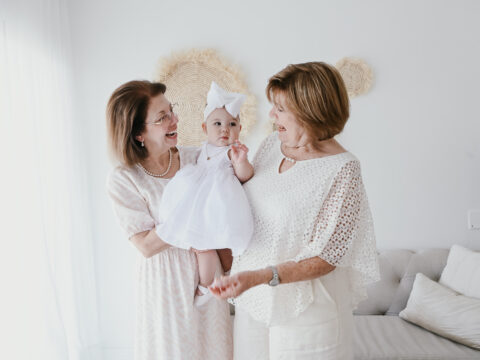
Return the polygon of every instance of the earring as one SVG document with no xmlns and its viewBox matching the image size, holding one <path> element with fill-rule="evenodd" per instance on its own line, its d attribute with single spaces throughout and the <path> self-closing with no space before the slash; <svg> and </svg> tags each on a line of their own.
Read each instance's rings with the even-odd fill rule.
<svg viewBox="0 0 480 360">
<path fill-rule="evenodd" d="M 144 141 L 141 142 L 141 147 L 144 147 Z"/>
</svg>

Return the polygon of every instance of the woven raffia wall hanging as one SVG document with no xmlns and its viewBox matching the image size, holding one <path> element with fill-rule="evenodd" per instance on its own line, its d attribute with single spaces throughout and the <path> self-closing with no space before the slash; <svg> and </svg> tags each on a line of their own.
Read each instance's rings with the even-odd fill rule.
<svg viewBox="0 0 480 360">
<path fill-rule="evenodd" d="M 180 118 L 178 126 L 179 145 L 188 145 L 197 146 L 207 139 L 201 128 L 203 113 L 206 103 L 206 97 L 212 81 L 216 82 L 226 90 L 245 94 L 247 98 L 240 112 L 240 118 L 242 126 L 240 140 L 243 141 L 253 126 L 256 120 L 256 103 L 254 95 L 249 92 L 242 75 L 237 67 L 230 64 L 213 49 L 194 49 L 186 51 L 174 53 L 171 56 L 160 58 L 155 75 L 155 80 L 164 83 L 167 87 L 167 97 L 171 102 L 176 104 L 175 109 Z"/>
<path fill-rule="evenodd" d="M 345 57 L 337 62 L 336 67 L 339 71 L 345 83 L 349 97 L 352 98 L 366 93 L 372 85 L 373 79 L 373 73 L 371 69 L 365 61 L 361 59 L 352 57 Z"/>
</svg>

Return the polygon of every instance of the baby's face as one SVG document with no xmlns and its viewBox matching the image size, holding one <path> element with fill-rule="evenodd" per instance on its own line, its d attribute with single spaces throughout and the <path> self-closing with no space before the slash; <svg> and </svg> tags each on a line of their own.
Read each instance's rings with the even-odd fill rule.
<svg viewBox="0 0 480 360">
<path fill-rule="evenodd" d="M 213 111 L 202 125 L 203 130 L 207 135 L 207 139 L 209 144 L 217 146 L 227 146 L 233 144 L 239 137 L 241 126 L 238 119 L 233 118 L 224 108 L 218 108 Z"/>
</svg>

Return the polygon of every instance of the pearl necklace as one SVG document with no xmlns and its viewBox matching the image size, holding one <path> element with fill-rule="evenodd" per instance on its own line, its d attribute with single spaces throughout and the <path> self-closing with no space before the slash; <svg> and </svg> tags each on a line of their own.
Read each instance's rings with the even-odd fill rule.
<svg viewBox="0 0 480 360">
<path fill-rule="evenodd" d="M 152 176 L 152 177 L 161 178 L 165 176 L 170 171 L 172 163 L 172 158 L 173 158 L 171 149 L 169 147 L 169 163 L 167 168 L 165 172 L 161 174 L 157 174 L 150 172 L 147 170 L 139 163 L 138 164 L 143 170 L 146 174 Z"/>
<path fill-rule="evenodd" d="M 282 145 L 281 144 L 280 149 L 282 154 L 285 160 L 286 160 L 292 163 L 293 164 L 297 163 L 296 162 L 296 160 L 290 157 L 285 156 L 283 153 L 282 149 Z"/>
</svg>

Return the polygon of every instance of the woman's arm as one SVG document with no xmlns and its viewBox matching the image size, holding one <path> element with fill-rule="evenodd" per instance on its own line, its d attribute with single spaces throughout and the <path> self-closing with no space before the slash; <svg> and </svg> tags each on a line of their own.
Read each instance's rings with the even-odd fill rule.
<svg viewBox="0 0 480 360">
<path fill-rule="evenodd" d="M 210 290 L 216 297 L 224 299 L 238 296 L 247 290 L 255 286 L 266 284 L 272 279 L 272 270 L 268 268 L 249 271 L 247 271 L 224 277 L 216 281 Z M 313 257 L 301 261 L 297 263 L 292 261 L 280 264 L 276 266 L 279 274 L 280 284 L 309 280 L 314 279 L 327 274 L 335 269 L 335 267 L 319 257 Z"/>
<path fill-rule="evenodd" d="M 143 255 L 147 258 L 149 258 L 157 254 L 171 246 L 163 241 L 156 233 L 154 229 L 136 234 L 129 239 Z"/>
</svg>

